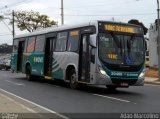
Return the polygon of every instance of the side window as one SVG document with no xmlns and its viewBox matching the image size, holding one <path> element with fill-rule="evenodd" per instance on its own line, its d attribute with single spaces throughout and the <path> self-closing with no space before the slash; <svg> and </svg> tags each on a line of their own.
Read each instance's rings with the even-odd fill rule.
<svg viewBox="0 0 160 119">
<path fill-rule="evenodd" d="M 27 48 L 27 52 L 33 52 L 34 51 L 35 41 L 36 37 L 29 37 L 28 42 Z"/>
<path fill-rule="evenodd" d="M 55 51 L 65 51 L 66 50 L 66 46 L 67 40 L 68 32 L 61 32 L 57 34 L 57 38 L 56 43 Z"/>
<path fill-rule="evenodd" d="M 37 35 L 35 46 L 35 52 L 42 52 L 44 48 L 45 40 L 45 35 L 39 35 L 38 37 Z"/>
<path fill-rule="evenodd" d="M 18 39 L 14 39 L 13 48 L 13 52 L 17 52 L 18 50 L 18 42 L 19 40 Z"/>
<path fill-rule="evenodd" d="M 73 52 L 78 50 L 79 38 L 79 31 L 71 31 L 70 33 L 69 31 L 69 36 L 67 46 L 67 51 L 72 51 Z"/>
</svg>

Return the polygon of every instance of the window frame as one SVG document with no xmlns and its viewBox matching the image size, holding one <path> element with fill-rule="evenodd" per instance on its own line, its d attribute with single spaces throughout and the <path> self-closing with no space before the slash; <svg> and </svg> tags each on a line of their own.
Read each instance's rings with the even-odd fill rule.
<svg viewBox="0 0 160 119">
<path fill-rule="evenodd" d="M 78 29 L 72 29 L 68 31 L 68 35 L 67 44 L 66 51 L 69 52 L 74 52 L 78 53 L 79 51 L 80 44 L 81 36 L 81 29 L 80 28 Z M 70 36 L 70 32 L 72 32 L 73 31 L 78 31 L 79 32 L 78 36 L 78 40 L 77 49 L 74 51 L 69 51 L 68 48 L 69 37 L 72 37 Z"/>
<path fill-rule="evenodd" d="M 69 30 L 64 30 L 66 31 L 58 31 L 56 34 L 56 38 L 55 45 L 53 46 L 55 46 L 53 50 L 55 52 L 66 52 L 67 50 L 67 46 L 69 33 Z M 57 51 L 56 49 L 58 37 L 59 32 L 60 33 L 62 33 L 65 32 L 67 33 L 66 44 L 66 46 L 64 51 Z"/>
</svg>

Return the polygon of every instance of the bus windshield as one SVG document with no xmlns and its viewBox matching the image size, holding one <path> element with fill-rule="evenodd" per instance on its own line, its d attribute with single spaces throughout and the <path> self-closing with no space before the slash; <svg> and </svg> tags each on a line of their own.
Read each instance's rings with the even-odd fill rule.
<svg viewBox="0 0 160 119">
<path fill-rule="evenodd" d="M 99 57 L 102 61 L 110 64 L 123 65 L 132 65 L 136 66 L 142 64 L 144 61 L 145 54 L 144 47 L 144 42 L 143 37 L 136 36 L 132 35 L 116 34 L 113 32 L 109 32 L 111 33 L 99 33 Z"/>
</svg>

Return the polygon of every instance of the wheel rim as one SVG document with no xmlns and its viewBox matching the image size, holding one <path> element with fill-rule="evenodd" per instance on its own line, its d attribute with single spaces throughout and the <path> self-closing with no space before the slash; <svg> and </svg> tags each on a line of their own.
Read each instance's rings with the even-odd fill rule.
<svg viewBox="0 0 160 119">
<path fill-rule="evenodd" d="M 71 83 L 74 84 L 76 83 L 76 75 L 74 73 L 71 77 Z"/>
<path fill-rule="evenodd" d="M 76 89 L 74 88 L 78 88 L 77 87 L 76 75 L 77 74 L 73 73 L 70 78 L 70 82 L 71 88 Z"/>
</svg>

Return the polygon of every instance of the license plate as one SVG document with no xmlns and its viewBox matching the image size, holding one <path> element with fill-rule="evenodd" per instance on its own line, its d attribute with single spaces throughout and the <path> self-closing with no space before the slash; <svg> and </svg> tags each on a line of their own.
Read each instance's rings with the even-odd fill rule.
<svg viewBox="0 0 160 119">
<path fill-rule="evenodd" d="M 123 87 L 128 87 L 130 85 L 126 82 L 122 82 L 120 85 Z"/>
</svg>

